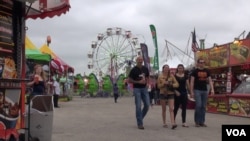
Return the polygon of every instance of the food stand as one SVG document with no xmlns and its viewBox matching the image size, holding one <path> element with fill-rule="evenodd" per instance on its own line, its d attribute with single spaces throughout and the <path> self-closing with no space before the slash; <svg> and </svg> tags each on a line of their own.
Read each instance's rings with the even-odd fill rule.
<svg viewBox="0 0 250 141">
<path fill-rule="evenodd" d="M 0 3 L 0 65 L 0 112 L 0 140 L 18 140 L 19 136 L 18 129 L 24 128 L 24 117 L 23 117 L 25 105 L 24 101 L 25 85 L 24 87 L 25 75 L 25 59 L 24 61 L 25 55 L 24 43 L 25 31 L 25 21 L 23 17 L 25 14 L 25 3 L 17 1 L 7 0 L 1 0 Z"/>
<path fill-rule="evenodd" d="M 247 87 L 242 87 L 245 83 L 249 84 L 246 80 L 250 75 L 250 39 L 243 39 L 236 43 L 232 42 L 218 46 L 218 45 L 208 49 L 201 50 L 196 53 L 196 58 L 203 57 L 206 63 L 205 66 L 210 70 L 213 81 L 214 87 L 215 95 L 209 95 L 208 100 L 207 107 L 207 111 L 212 113 L 216 113 L 232 115 L 239 116 L 250 117 L 249 111 L 250 99 L 250 85 Z M 242 91 L 239 92 L 240 86 Z M 242 113 L 242 108 L 245 112 Z M 236 112 L 235 108 L 239 110 Z M 245 75 L 245 78 L 241 77 Z"/>
<path fill-rule="evenodd" d="M 70 7 L 69 4 L 69 0 L 64 0 L 53 2 L 57 7 L 50 6 L 53 3 L 48 0 L 0 0 L 0 140 L 17 141 L 23 141 L 20 135 L 22 129 L 26 130 L 27 128 L 25 121 L 25 106 L 26 108 L 25 99 L 25 92 L 26 88 L 25 85 L 27 80 L 25 78 L 25 60 L 25 20 L 28 18 L 32 18 L 34 19 L 39 17 L 43 18 L 47 17 L 53 17 L 53 15 L 60 15 L 68 11 Z M 34 9 L 36 5 L 38 9 Z M 40 7 L 41 4 L 44 7 Z"/>
</svg>

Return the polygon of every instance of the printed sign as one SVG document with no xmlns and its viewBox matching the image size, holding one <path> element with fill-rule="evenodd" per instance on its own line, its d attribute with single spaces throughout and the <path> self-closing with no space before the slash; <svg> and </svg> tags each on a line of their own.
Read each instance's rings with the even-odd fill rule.
<svg viewBox="0 0 250 141">
<path fill-rule="evenodd" d="M 7 52 L 11 53 L 13 49 L 14 44 L 13 39 L 13 27 L 12 16 L 13 6 L 13 2 L 9 0 L 1 0 L 0 3 L 0 37 L 0 52 Z"/>
</svg>

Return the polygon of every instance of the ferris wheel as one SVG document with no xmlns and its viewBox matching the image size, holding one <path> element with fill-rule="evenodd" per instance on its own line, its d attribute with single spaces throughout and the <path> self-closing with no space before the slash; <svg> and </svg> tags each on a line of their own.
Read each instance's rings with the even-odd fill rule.
<svg viewBox="0 0 250 141">
<path fill-rule="evenodd" d="M 90 52 L 88 53 L 88 57 L 90 60 L 88 64 L 88 68 L 91 69 L 96 75 L 101 77 L 104 75 L 110 75 L 113 80 L 120 74 L 125 73 L 126 73 L 128 68 L 133 66 L 134 62 L 136 56 L 141 53 L 137 37 L 134 37 L 130 31 L 117 27 L 113 28 L 108 28 L 105 33 L 99 33 L 96 41 L 92 41 L 91 48 L 92 48 Z"/>
</svg>

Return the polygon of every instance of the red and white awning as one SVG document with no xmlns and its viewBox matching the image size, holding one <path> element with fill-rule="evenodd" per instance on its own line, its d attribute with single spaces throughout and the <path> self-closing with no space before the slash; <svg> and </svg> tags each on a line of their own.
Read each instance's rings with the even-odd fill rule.
<svg viewBox="0 0 250 141">
<path fill-rule="evenodd" d="M 61 14 L 65 14 L 70 9 L 70 5 L 69 0 L 37 0 L 33 3 L 26 2 L 26 10 L 27 16 L 26 14 L 26 19 L 30 18 L 35 19 L 39 18 L 43 19 L 47 17 L 49 17 L 51 18 L 55 16 L 60 16 Z"/>
<path fill-rule="evenodd" d="M 61 74 L 62 73 L 64 72 L 64 67 L 60 61 L 56 59 L 52 59 L 50 62 L 50 67 L 51 71 L 56 71 Z"/>
</svg>

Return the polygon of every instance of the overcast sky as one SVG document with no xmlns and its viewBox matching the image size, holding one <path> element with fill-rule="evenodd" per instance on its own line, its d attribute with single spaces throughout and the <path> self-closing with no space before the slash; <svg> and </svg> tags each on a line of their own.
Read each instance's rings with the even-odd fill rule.
<svg viewBox="0 0 250 141">
<path fill-rule="evenodd" d="M 196 29 L 197 40 L 205 38 L 205 48 L 212 47 L 214 43 L 221 44 L 230 42 L 244 31 L 246 36 L 250 30 L 250 0 L 70 0 L 71 9 L 67 13 L 57 17 L 41 19 L 26 19 L 26 26 L 28 27 L 27 34 L 34 44 L 39 48 L 46 42 L 46 38 L 49 34 L 52 40 L 50 47 L 59 57 L 71 66 L 75 68 L 75 74 L 79 73 L 83 74 L 85 71 L 88 75 L 90 71 L 87 67 L 89 60 L 86 55 L 91 51 L 91 42 L 96 40 L 98 33 L 104 33 L 107 28 L 120 27 L 125 30 L 129 30 L 138 37 L 141 42 L 145 42 L 149 48 L 149 55 L 154 57 L 154 47 L 150 30 L 149 25 L 154 24 L 156 29 L 160 62 L 160 66 L 167 62 L 172 67 L 176 67 L 176 62 L 181 61 L 176 58 L 165 61 L 166 51 L 165 47 L 166 45 L 165 40 L 169 41 L 176 46 L 184 51 L 187 47 L 192 48 L 187 45 L 192 31 Z"/>
</svg>

